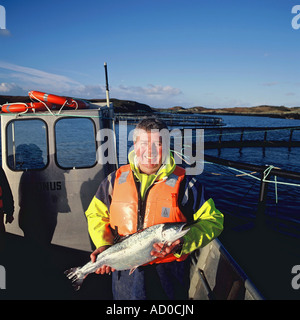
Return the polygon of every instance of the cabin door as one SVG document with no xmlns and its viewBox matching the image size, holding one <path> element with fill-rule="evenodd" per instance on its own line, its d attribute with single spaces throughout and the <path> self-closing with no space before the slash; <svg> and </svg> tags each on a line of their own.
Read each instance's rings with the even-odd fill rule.
<svg viewBox="0 0 300 320">
<path fill-rule="evenodd" d="M 15 115 L 5 115 L 1 117 L 2 149 L 2 166 L 6 174 L 11 187 L 14 198 L 15 206 L 14 223 L 6 225 L 7 231 L 16 234 L 24 236 L 30 240 L 42 243 L 51 243 L 73 248 L 91 251 L 91 244 L 88 232 L 86 219 L 84 214 L 100 183 L 115 166 L 101 161 L 102 155 L 98 152 L 101 141 L 97 141 L 97 134 L 109 121 L 103 119 L 103 110 L 94 110 L 64 111 L 59 116 L 47 115 L 25 115 L 16 117 Z M 114 152 L 114 141 L 106 141 Z"/>
</svg>

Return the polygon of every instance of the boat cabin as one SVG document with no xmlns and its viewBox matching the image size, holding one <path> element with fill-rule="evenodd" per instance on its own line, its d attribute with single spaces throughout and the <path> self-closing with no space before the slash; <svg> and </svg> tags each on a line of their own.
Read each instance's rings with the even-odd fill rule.
<svg viewBox="0 0 300 320">
<path fill-rule="evenodd" d="M 90 109 L 72 110 L 63 110 L 58 113 L 26 113 L 22 114 L 2 113 L 1 121 L 2 143 L 2 165 L 11 187 L 15 203 L 15 222 L 6 226 L 7 231 L 43 242 L 56 244 L 77 249 L 91 251 L 91 245 L 87 230 L 85 212 L 100 183 L 108 174 L 113 169 L 113 165 L 105 162 L 99 148 L 103 141 L 99 141 L 99 129 L 108 128 L 112 129 L 111 110 L 104 104 L 93 104 Z M 111 143 L 110 152 L 116 151 L 112 141 L 107 141 Z"/>
</svg>

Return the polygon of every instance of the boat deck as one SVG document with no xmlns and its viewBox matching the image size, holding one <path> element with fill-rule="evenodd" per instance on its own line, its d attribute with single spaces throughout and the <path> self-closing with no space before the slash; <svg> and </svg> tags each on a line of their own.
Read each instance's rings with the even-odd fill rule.
<svg viewBox="0 0 300 320">
<path fill-rule="evenodd" d="M 112 300 L 111 285 L 111 277 L 107 275 L 102 275 L 92 274 L 87 277 L 79 291 L 74 291 L 70 281 L 64 274 L 64 271 L 72 267 L 83 265 L 89 260 L 89 252 L 69 248 L 56 245 L 41 246 L 27 242 L 22 236 L 15 235 L 6 232 L 3 246 L 3 238 L 1 242 L 2 244 L 0 251 L 0 264 L 6 269 L 6 290 L 0 290 L 0 300 L 91 300 L 95 299 L 100 300 Z"/>
</svg>

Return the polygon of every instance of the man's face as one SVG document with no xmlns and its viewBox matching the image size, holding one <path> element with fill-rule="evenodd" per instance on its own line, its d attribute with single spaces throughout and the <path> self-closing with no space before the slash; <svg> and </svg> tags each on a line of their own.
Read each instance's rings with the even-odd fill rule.
<svg viewBox="0 0 300 320">
<path fill-rule="evenodd" d="M 152 130 L 150 133 L 144 130 L 140 130 L 136 142 L 134 143 L 134 147 L 135 153 L 137 157 L 138 162 L 140 171 L 147 174 L 155 174 L 162 164 L 162 139 L 158 130 Z"/>
</svg>

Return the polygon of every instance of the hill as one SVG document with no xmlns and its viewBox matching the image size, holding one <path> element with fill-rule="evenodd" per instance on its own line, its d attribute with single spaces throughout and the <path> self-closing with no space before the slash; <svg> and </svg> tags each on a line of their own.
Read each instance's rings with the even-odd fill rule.
<svg viewBox="0 0 300 320">
<path fill-rule="evenodd" d="M 237 107 L 215 108 L 208 108 L 199 106 L 188 108 L 179 107 L 179 106 L 166 109 L 160 108 L 153 109 L 160 112 L 173 112 L 187 114 L 195 113 L 217 115 L 241 115 L 264 116 L 275 117 L 295 119 L 300 119 L 300 107 L 291 107 L 291 108 L 283 106 L 276 106 L 260 105 L 262 106 L 246 107 Z"/>
<path fill-rule="evenodd" d="M 151 107 L 145 104 L 140 103 L 135 101 L 114 99 L 114 98 L 109 100 L 112 102 L 114 106 L 114 111 L 117 113 L 128 113 L 143 112 L 152 113 L 153 111 Z M 106 102 L 106 99 L 91 99 L 87 101 L 94 102 Z"/>
<path fill-rule="evenodd" d="M 140 103 L 135 101 L 124 100 L 114 99 L 110 99 L 110 100 L 114 105 L 114 109 L 116 113 L 141 112 L 143 112 L 152 113 L 153 111 L 151 107 L 145 104 Z M 31 102 L 30 98 L 27 96 L 8 96 L 0 95 L 0 105 L 7 103 L 11 103 L 20 102 L 26 103 Z M 92 102 L 106 102 L 106 99 L 84 99 L 84 100 Z"/>
<path fill-rule="evenodd" d="M 113 98 L 109 100 L 114 104 L 115 112 L 118 113 L 131 113 L 142 112 L 146 113 L 161 112 L 166 112 L 188 114 L 195 113 L 200 114 L 223 115 L 244 115 L 277 117 L 295 119 L 300 119 L 300 107 L 271 106 L 267 105 L 263 105 L 251 107 L 237 107 L 215 108 L 208 108 L 201 106 L 197 106 L 189 108 L 185 108 L 180 106 L 176 106 L 169 108 L 153 108 L 148 105 L 134 101 L 126 100 L 121 100 Z M 9 102 L 9 103 L 18 102 L 30 102 L 30 98 L 27 96 L 8 96 L 0 95 L 0 105 Z M 87 101 L 94 102 L 106 102 L 106 99 L 87 99 Z"/>
</svg>

